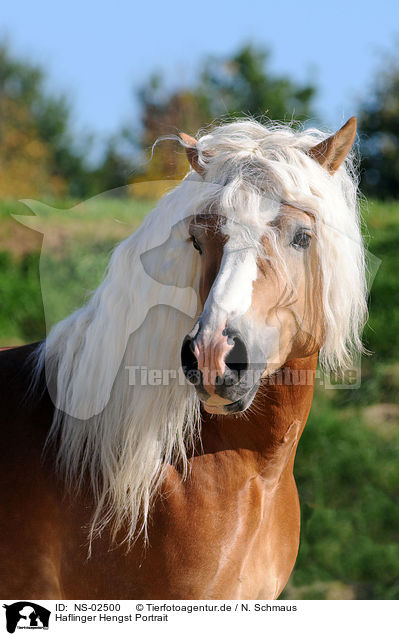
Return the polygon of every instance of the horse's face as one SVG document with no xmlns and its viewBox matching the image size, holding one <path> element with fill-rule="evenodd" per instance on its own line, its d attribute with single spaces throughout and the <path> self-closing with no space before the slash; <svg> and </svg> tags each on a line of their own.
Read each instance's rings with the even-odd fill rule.
<svg viewBox="0 0 399 636">
<path fill-rule="evenodd" d="M 262 247 L 260 251 L 246 240 L 246 229 L 214 214 L 200 214 L 191 222 L 189 230 L 193 249 L 197 249 L 201 260 L 200 297 L 203 310 L 193 329 L 185 338 L 182 348 L 182 365 L 187 378 L 194 384 L 206 411 L 223 414 L 243 411 L 251 404 L 262 377 L 272 374 L 291 358 L 308 356 L 318 350 L 323 336 L 319 277 L 313 218 L 308 214 L 289 206 L 282 206 L 260 241 Z"/>
<path fill-rule="evenodd" d="M 271 205 L 270 213 L 263 223 L 264 235 L 229 219 L 223 219 L 214 214 L 205 213 L 196 217 L 189 228 L 193 245 L 201 254 L 201 272 L 200 293 L 203 309 L 199 319 L 182 344 L 182 363 L 185 374 L 195 385 L 204 407 L 208 412 L 222 414 L 243 411 L 251 404 L 262 377 L 272 374 L 290 359 L 310 356 L 320 349 L 325 337 L 323 331 L 324 317 L 314 223 L 312 216 L 291 206 L 283 205 L 277 210 L 275 205 Z M 351 148 L 356 134 L 356 121 L 353 117 L 335 134 L 305 152 L 331 175 L 337 171 Z M 191 167 L 203 178 L 207 178 L 207 166 L 217 154 L 217 150 L 204 151 L 199 156 L 196 139 L 180 133 Z M 263 250 L 255 249 L 261 242 Z"/>
</svg>

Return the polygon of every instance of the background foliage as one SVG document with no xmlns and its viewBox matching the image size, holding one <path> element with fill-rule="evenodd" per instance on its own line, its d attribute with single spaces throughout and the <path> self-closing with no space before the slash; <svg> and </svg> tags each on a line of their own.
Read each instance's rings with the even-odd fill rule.
<svg viewBox="0 0 399 636">
<path fill-rule="evenodd" d="M 28 61 L 14 56 L 8 43 L 4 40 L 0 46 L 0 197 L 44 196 L 81 198 L 124 185 L 130 181 L 180 178 L 186 169 L 184 152 L 177 149 L 176 142 L 164 141 L 157 146 L 150 162 L 143 163 L 155 141 L 160 137 L 174 135 L 183 130 L 194 136 L 199 129 L 207 126 L 215 119 L 243 114 L 283 121 L 305 121 L 316 117 L 313 104 L 318 88 L 312 83 L 299 84 L 291 78 L 274 74 L 270 69 L 271 52 L 261 47 L 247 44 L 227 57 L 211 56 L 204 60 L 196 81 L 172 89 L 168 88 L 166 78 L 154 73 L 134 95 L 140 106 L 141 122 L 125 122 L 107 142 L 103 153 L 94 167 L 89 160 L 92 139 L 87 135 L 77 141 L 73 132 L 71 104 L 65 95 L 52 95 L 46 88 L 46 75 L 44 70 Z M 362 190 L 367 195 L 384 199 L 396 199 L 399 193 L 399 43 L 391 54 L 381 61 L 381 67 L 372 80 L 367 96 L 358 106 L 359 135 L 362 158 Z"/>
</svg>

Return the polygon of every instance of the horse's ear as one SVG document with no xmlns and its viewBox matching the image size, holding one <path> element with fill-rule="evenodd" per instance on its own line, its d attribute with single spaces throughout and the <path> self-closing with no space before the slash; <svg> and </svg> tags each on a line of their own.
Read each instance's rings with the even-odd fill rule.
<svg viewBox="0 0 399 636">
<path fill-rule="evenodd" d="M 352 147 L 356 134 L 357 122 L 356 117 L 351 117 L 343 127 L 334 134 L 309 150 L 308 154 L 327 170 L 332 174 L 340 167 Z"/>
<path fill-rule="evenodd" d="M 187 158 L 191 166 L 196 172 L 202 176 L 204 176 L 204 171 L 198 160 L 198 152 L 196 147 L 197 143 L 196 139 L 186 134 L 187 133 L 180 132 L 179 135 L 183 142 L 184 142 Z"/>
</svg>

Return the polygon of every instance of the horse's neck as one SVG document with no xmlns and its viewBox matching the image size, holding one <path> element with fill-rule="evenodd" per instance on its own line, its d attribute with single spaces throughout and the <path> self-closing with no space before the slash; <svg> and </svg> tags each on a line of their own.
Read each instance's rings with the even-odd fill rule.
<svg viewBox="0 0 399 636">
<path fill-rule="evenodd" d="M 227 416 L 204 416 L 202 431 L 203 453 L 215 453 L 225 451 L 236 451 L 239 457 L 249 465 L 250 469 L 266 477 L 271 472 L 280 474 L 287 466 L 292 468 L 297 443 L 305 425 L 312 402 L 317 361 L 317 353 L 310 357 L 292 360 L 278 373 L 262 382 L 252 406 L 242 414 Z"/>
</svg>

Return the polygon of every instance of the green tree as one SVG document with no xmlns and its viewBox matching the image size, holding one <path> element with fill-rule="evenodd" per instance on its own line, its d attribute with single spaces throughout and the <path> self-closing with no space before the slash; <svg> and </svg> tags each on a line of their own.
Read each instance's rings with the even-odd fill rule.
<svg viewBox="0 0 399 636">
<path fill-rule="evenodd" d="M 168 91 L 163 78 L 158 74 L 153 74 L 147 83 L 137 92 L 142 115 L 141 117 L 142 131 L 140 138 L 141 147 L 148 151 L 158 139 L 170 135 L 175 135 L 182 130 L 194 133 L 202 126 L 210 122 L 210 113 L 207 98 L 199 94 L 198 87 L 190 88 L 185 87 L 173 92 Z M 180 179 L 187 170 L 187 162 L 184 150 L 179 151 L 173 141 L 164 140 L 154 150 L 151 161 L 147 164 L 144 176 L 146 180 Z M 137 178 L 142 179 L 143 174 Z"/>
<path fill-rule="evenodd" d="M 148 149 L 160 136 L 175 134 L 182 130 L 194 135 L 199 128 L 209 124 L 213 119 L 228 115 L 251 115 L 256 117 L 267 116 L 272 119 L 283 120 L 301 120 L 309 118 L 312 114 L 311 104 L 315 94 L 315 88 L 312 84 L 299 85 L 286 77 L 274 75 L 268 67 L 270 55 L 266 50 L 250 45 L 241 48 L 233 55 L 227 58 L 213 57 L 209 58 L 203 63 L 198 82 L 190 87 L 183 87 L 176 91 L 168 91 L 162 76 L 154 74 L 138 94 L 142 115 L 142 147 Z M 164 142 L 156 151 L 146 173 L 147 178 L 160 179 L 168 177 L 179 178 L 187 168 L 184 152 L 176 152 L 176 144 Z"/>
<path fill-rule="evenodd" d="M 42 193 L 58 195 L 67 193 L 73 196 L 85 196 L 90 188 L 90 171 L 86 168 L 85 155 L 88 140 L 84 139 L 85 147 L 84 151 L 77 148 L 71 126 L 71 107 L 65 96 L 54 96 L 49 94 L 45 86 L 45 73 L 40 67 L 24 59 L 19 59 L 12 54 L 8 43 L 3 41 L 0 45 L 0 155 L 3 171 L 9 178 L 8 183 L 13 183 L 11 190 L 9 185 L 3 195 L 37 194 L 37 188 Z M 27 182 L 25 170 L 29 167 L 33 183 Z"/>
<path fill-rule="evenodd" d="M 131 177 L 136 161 L 133 155 L 137 152 L 137 144 L 131 140 L 130 136 L 125 135 L 125 131 L 123 131 L 109 138 L 106 144 L 100 164 L 93 172 L 91 181 L 92 189 L 97 193 L 112 190 L 126 185 Z"/>
<path fill-rule="evenodd" d="M 359 112 L 359 127 L 362 161 L 362 176 L 361 187 L 365 194 L 382 199 L 397 199 L 399 195 L 399 41 L 396 49 L 392 55 L 386 56 L 373 81 L 373 88 L 369 92 L 369 97 L 361 104 Z"/>
<path fill-rule="evenodd" d="M 246 114 L 257 117 L 266 115 L 272 120 L 304 120 L 313 115 L 311 106 L 316 90 L 312 84 L 299 85 L 290 78 L 273 74 L 270 70 L 270 51 L 250 44 L 239 49 L 234 56 L 226 58 L 211 58 L 207 60 L 203 68 L 199 92 L 208 102 L 210 112 L 215 117 L 225 114 L 236 115 Z"/>
</svg>

